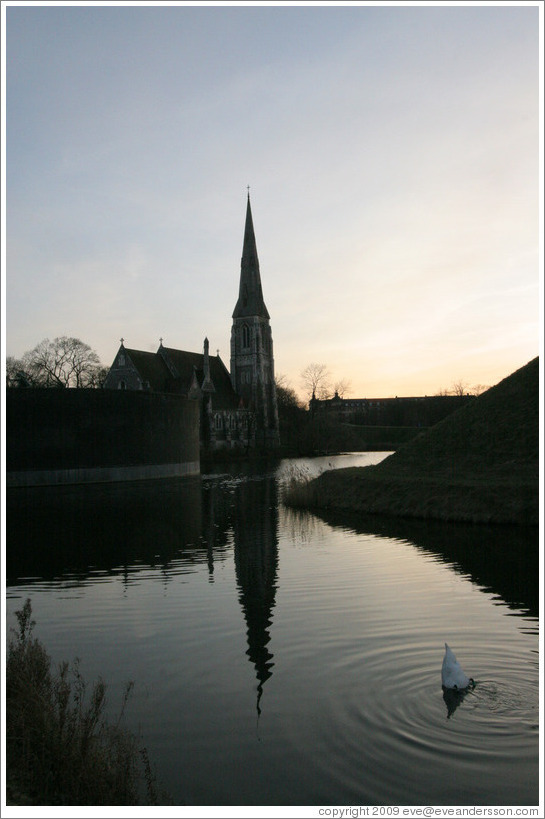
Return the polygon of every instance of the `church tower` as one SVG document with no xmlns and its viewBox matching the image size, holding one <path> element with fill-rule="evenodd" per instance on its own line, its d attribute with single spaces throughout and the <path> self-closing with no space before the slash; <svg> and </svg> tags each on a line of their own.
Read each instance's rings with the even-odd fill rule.
<svg viewBox="0 0 545 819">
<path fill-rule="evenodd" d="M 279 446 L 279 431 L 274 369 L 273 345 L 269 314 L 264 303 L 250 201 L 248 194 L 238 301 L 234 309 L 231 336 L 231 381 L 236 392 L 243 399 L 245 407 L 254 411 L 256 420 L 256 444 L 268 447 Z"/>
</svg>

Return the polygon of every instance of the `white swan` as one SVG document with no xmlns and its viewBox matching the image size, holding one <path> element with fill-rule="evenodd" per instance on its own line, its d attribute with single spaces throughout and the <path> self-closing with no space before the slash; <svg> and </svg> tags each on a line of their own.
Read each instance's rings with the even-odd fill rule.
<svg viewBox="0 0 545 819">
<path fill-rule="evenodd" d="M 450 689 L 463 690 L 474 684 L 473 678 L 468 678 L 463 671 L 450 647 L 445 642 L 445 653 L 442 666 L 442 684 L 444 688 Z"/>
</svg>

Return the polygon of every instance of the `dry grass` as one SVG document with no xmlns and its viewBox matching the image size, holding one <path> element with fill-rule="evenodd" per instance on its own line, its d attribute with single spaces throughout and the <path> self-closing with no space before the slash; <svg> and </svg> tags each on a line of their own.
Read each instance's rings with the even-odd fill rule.
<svg viewBox="0 0 545 819">
<path fill-rule="evenodd" d="M 52 671 L 51 660 L 42 644 L 31 635 L 35 624 L 32 619 L 31 602 L 27 599 L 21 611 L 16 612 L 18 627 L 8 645 L 6 668 L 6 779 L 8 804 L 45 805 L 122 805 L 157 804 L 158 793 L 145 748 L 141 748 L 138 738 L 122 726 L 123 714 L 133 686 L 130 682 L 126 688 L 120 713 L 113 726 L 105 720 L 106 686 L 100 677 L 89 690 L 80 672 L 78 660 L 61 664 L 56 672 Z"/>
<path fill-rule="evenodd" d="M 284 501 L 292 507 L 314 509 L 344 509 L 360 513 L 477 523 L 499 523 L 538 524 L 539 516 L 537 484 L 517 481 L 464 480 L 442 479 L 437 476 L 387 476 L 374 471 L 375 467 L 340 469 L 325 473 L 312 481 L 294 482 Z"/>
</svg>

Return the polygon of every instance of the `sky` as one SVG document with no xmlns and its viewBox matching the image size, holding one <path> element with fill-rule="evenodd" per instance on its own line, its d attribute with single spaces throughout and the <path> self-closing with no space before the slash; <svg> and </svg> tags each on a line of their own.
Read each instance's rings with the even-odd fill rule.
<svg viewBox="0 0 545 819">
<path fill-rule="evenodd" d="M 250 193 L 265 302 L 271 317 L 276 372 L 302 396 L 300 372 L 310 363 L 325 364 L 334 381 L 350 382 L 348 398 L 431 395 L 457 384 L 492 386 L 540 353 L 542 296 L 540 48 L 541 4 L 487 5 L 260 5 L 22 5 L 5 3 L 6 249 L 3 262 L 5 353 L 18 358 L 45 338 L 72 335 L 89 344 L 109 367 L 123 336 L 126 347 L 152 351 L 160 345 L 201 352 L 205 335 L 229 367 L 231 318 L 238 294 L 247 189 Z"/>
</svg>

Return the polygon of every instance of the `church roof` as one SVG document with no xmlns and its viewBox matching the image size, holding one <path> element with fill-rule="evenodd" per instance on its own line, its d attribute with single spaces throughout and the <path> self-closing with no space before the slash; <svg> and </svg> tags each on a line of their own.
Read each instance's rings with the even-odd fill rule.
<svg viewBox="0 0 545 819">
<path fill-rule="evenodd" d="M 155 353 L 147 352 L 128 348 L 124 348 L 125 353 L 131 360 L 134 366 L 137 370 L 143 382 L 149 382 L 150 388 L 155 391 L 164 392 L 166 383 L 170 375 L 167 367 L 162 358 Z"/>
<path fill-rule="evenodd" d="M 156 355 L 166 362 L 170 378 L 183 391 L 188 391 L 191 386 L 196 369 L 202 369 L 203 365 L 203 354 L 195 353 L 161 346 Z"/>
<path fill-rule="evenodd" d="M 189 352 L 161 346 L 157 354 L 157 358 L 165 358 L 169 365 L 169 391 L 174 390 L 187 394 L 191 387 L 195 375 L 200 386 L 202 386 L 205 376 L 204 371 L 204 354 Z M 240 404 L 240 398 L 234 391 L 229 373 L 221 359 L 219 356 L 209 356 L 209 370 L 214 389 L 213 396 L 213 406 L 217 409 L 237 409 Z"/>
<path fill-rule="evenodd" d="M 123 343 L 114 361 L 117 361 L 120 353 L 124 353 L 144 386 L 156 392 L 176 393 L 187 396 L 191 394 L 196 386 L 213 394 L 213 409 L 242 409 L 241 398 L 233 388 L 229 372 L 219 356 L 208 356 L 208 366 L 210 381 L 206 385 L 205 360 L 204 353 L 196 353 L 165 347 L 161 344 L 157 352 L 153 353 L 124 347 Z M 119 365 L 114 372 L 120 373 Z"/>
<path fill-rule="evenodd" d="M 248 194 L 245 229 L 244 236 L 239 291 L 239 296 L 233 314 L 233 318 L 257 316 L 269 319 L 270 317 L 264 302 L 261 281 L 258 256 L 249 196 Z"/>
</svg>

